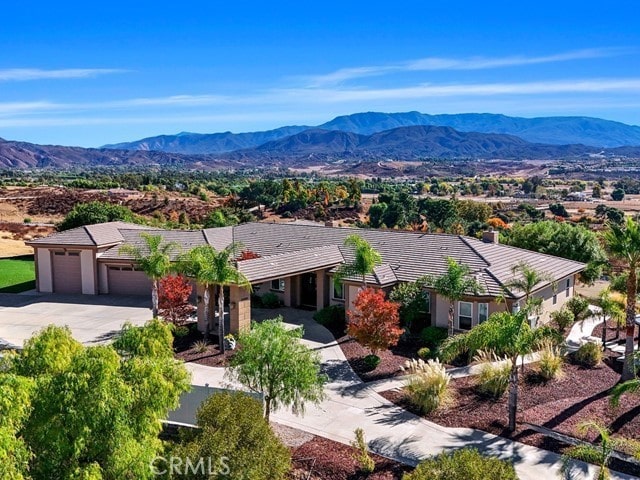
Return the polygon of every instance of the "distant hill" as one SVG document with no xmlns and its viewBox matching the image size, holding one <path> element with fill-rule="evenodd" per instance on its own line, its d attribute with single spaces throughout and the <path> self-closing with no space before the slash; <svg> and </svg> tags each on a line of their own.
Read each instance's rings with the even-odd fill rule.
<svg viewBox="0 0 640 480">
<path fill-rule="evenodd" d="M 203 134 L 183 132 L 176 135 L 161 135 L 136 141 L 107 145 L 101 148 L 152 151 L 162 151 L 175 153 L 196 154 L 221 153 L 255 147 L 270 141 L 286 137 L 308 129 L 308 126 L 288 126 L 268 131 L 235 134 L 230 132 L 207 134 Z"/>
<path fill-rule="evenodd" d="M 0 139 L 0 168 L 28 169 L 35 168 L 54 168 L 58 169 L 90 167 L 95 166 L 109 166 L 158 165 L 167 166 L 171 165 L 224 164 L 222 160 L 211 156 L 188 156 L 156 151 L 151 152 L 130 150 L 89 149 L 78 147 L 72 147 L 49 145 L 40 145 L 23 142 L 7 141 Z"/>
<path fill-rule="evenodd" d="M 278 140 L 267 143 L 253 149 L 243 150 L 224 155 L 225 158 L 241 159 L 254 158 L 270 158 L 274 160 L 299 159 L 308 157 L 323 158 L 356 158 L 368 160 L 386 159 L 409 160 L 422 158 L 545 159 L 573 157 L 601 151 L 600 149 L 583 145 L 552 145 L 531 143 L 515 136 L 502 134 L 488 134 L 473 132 L 461 132 L 449 127 L 421 126 L 409 126 L 396 128 L 368 135 L 363 135 L 335 130 L 312 129 Z M 629 148 L 628 153 L 640 153 L 640 148 Z"/>
<path fill-rule="evenodd" d="M 570 144 L 580 144 L 605 148 L 640 145 L 640 127 L 602 119 L 587 117 L 551 117 L 529 118 L 513 117 L 497 114 L 478 113 L 429 115 L 418 112 L 392 113 L 366 112 L 338 117 L 317 127 L 297 126 L 290 126 L 262 132 L 240 133 L 235 134 L 230 132 L 208 134 L 182 133 L 175 135 L 162 135 L 132 142 L 120 143 L 103 147 L 108 148 L 139 150 L 157 150 L 169 152 L 190 154 L 221 153 L 257 147 L 265 143 L 278 140 L 312 128 L 324 130 L 334 130 L 366 135 L 407 126 L 442 126 L 451 127 L 462 132 L 497 133 L 514 135 L 530 142 L 561 145 Z"/>
</svg>

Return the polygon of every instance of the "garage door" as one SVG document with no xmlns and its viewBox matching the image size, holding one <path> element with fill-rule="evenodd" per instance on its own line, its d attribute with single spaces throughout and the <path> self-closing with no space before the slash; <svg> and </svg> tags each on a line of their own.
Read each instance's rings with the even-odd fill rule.
<svg viewBox="0 0 640 480">
<path fill-rule="evenodd" d="M 108 266 L 108 282 L 109 294 L 130 295 L 151 295 L 151 282 L 144 272 L 135 269 L 130 266 Z"/>
<path fill-rule="evenodd" d="M 59 293 L 77 294 L 82 292 L 82 285 L 80 252 L 72 252 L 54 251 L 52 264 L 53 268 L 53 288 L 54 292 Z"/>
</svg>

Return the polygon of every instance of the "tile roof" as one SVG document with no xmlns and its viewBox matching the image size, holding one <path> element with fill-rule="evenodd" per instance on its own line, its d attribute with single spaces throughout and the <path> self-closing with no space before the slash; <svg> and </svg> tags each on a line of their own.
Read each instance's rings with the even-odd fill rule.
<svg viewBox="0 0 640 480">
<path fill-rule="evenodd" d="M 69 240 L 90 242 L 115 240 L 119 234 L 123 242 L 145 248 L 140 235 L 142 231 L 162 235 L 166 242 L 175 242 L 180 247 L 174 256 L 195 246 L 209 244 L 220 250 L 234 241 L 241 242 L 244 248 L 259 254 L 261 258 L 240 262 L 240 268 L 253 282 L 313 269 L 334 267 L 343 261 L 351 262 L 354 252 L 343 244 L 345 237 L 355 233 L 368 241 L 381 254 L 383 263 L 366 277 L 368 283 L 387 287 L 399 281 L 413 281 L 425 275 L 438 276 L 447 270 L 446 258 L 451 257 L 470 268 L 471 272 L 484 287 L 484 295 L 495 296 L 503 293 L 505 284 L 513 279 L 512 267 L 522 260 L 538 271 L 547 273 L 559 280 L 584 269 L 585 264 L 500 244 L 486 243 L 476 239 L 457 235 L 416 233 L 403 231 L 343 228 L 296 224 L 248 223 L 233 227 L 199 230 L 145 230 L 137 225 L 115 223 L 112 228 L 105 225 L 84 227 L 53 235 L 35 242 L 43 244 L 61 243 Z M 100 256 L 101 260 L 131 258 L 120 253 L 117 245 Z M 509 297 L 520 298 L 524 292 L 506 292 Z"/>
<path fill-rule="evenodd" d="M 295 252 L 295 254 L 285 253 L 238 262 L 238 269 L 252 282 L 259 280 L 264 281 L 270 279 L 275 279 L 294 274 L 336 266 L 344 261 L 343 257 L 338 246 L 334 245 L 316 247 Z"/>
<path fill-rule="evenodd" d="M 79 246 L 99 246 L 108 245 L 125 241 L 120 232 L 121 229 L 148 229 L 151 227 L 124 222 L 117 221 L 83 226 L 68 230 L 54 233 L 46 237 L 34 240 L 26 243 L 30 245 L 50 245 L 52 244 L 64 246 L 68 245 Z"/>
</svg>

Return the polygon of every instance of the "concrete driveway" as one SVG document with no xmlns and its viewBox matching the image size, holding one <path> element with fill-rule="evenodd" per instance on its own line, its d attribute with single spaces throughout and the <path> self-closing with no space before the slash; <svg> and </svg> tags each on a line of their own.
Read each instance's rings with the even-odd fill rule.
<svg viewBox="0 0 640 480">
<path fill-rule="evenodd" d="M 86 295 L 36 294 L 0 294 L 0 346 L 19 347 L 36 332 L 50 324 L 61 326 L 67 325 L 71 330 L 74 338 L 86 345 L 93 345 L 108 342 L 119 332 L 123 324 L 128 321 L 136 325 L 142 325 L 151 318 L 150 298 L 135 296 Z"/>
</svg>

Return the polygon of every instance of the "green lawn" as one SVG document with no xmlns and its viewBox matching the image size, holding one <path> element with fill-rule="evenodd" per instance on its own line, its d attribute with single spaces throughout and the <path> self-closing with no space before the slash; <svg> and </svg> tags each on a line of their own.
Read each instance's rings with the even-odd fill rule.
<svg viewBox="0 0 640 480">
<path fill-rule="evenodd" d="M 35 272 L 33 255 L 27 255 L 23 256 L 0 259 L 0 293 L 16 293 L 26 291 L 35 288 Z"/>
</svg>

